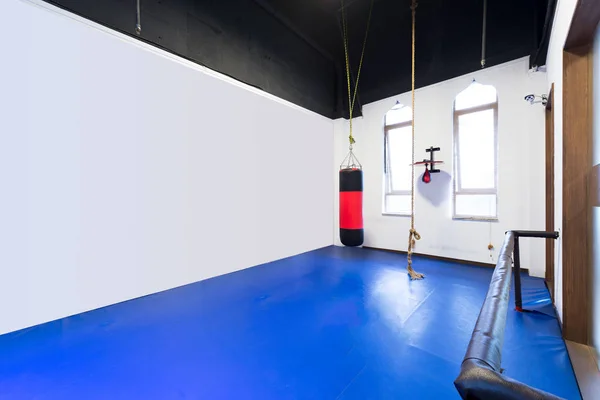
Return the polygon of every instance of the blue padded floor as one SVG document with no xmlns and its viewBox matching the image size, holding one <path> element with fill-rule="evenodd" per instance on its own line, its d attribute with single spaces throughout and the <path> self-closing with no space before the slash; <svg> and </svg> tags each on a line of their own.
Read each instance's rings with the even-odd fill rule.
<svg viewBox="0 0 600 400">
<path fill-rule="evenodd" d="M 405 271 L 406 256 L 375 250 L 330 247 L 16 332 L 0 336 L 0 399 L 347 399 L 459 399 L 453 385 L 490 281 L 493 269 L 415 258 L 415 269 L 428 275 L 425 280 L 410 282 Z M 505 375 L 571 400 L 581 398 L 572 368 L 543 280 L 523 277 L 525 306 L 542 312 L 521 314 L 509 309 L 503 356 Z"/>
</svg>

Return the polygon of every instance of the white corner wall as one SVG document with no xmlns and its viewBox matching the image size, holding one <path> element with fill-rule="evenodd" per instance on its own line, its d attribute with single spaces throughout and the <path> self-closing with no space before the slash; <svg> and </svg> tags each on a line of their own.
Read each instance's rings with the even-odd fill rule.
<svg viewBox="0 0 600 400">
<path fill-rule="evenodd" d="M 328 171 L 333 170 L 333 122 L 166 53 L 42 3 L 6 0 L 0 2 L 0 31 L 5 55 L 0 70 L 0 180 L 3 194 L 0 201 L 0 334 L 333 244 L 333 180 Z"/>
<path fill-rule="evenodd" d="M 577 0 L 559 0 L 557 4 L 548 51 L 547 62 L 547 92 L 554 82 L 554 115 L 555 155 L 554 160 L 555 172 L 555 229 L 562 233 L 563 189 L 563 159 L 562 155 L 563 143 L 563 50 L 573 17 Z M 563 308 L 562 281 L 562 240 L 560 236 L 555 245 L 555 277 L 554 281 L 555 305 L 560 319 L 562 322 Z"/>
<path fill-rule="evenodd" d="M 416 160 L 427 158 L 426 148 L 434 145 L 442 148 L 435 158 L 446 162 L 440 169 L 452 176 L 453 102 L 457 94 L 468 86 L 474 78 L 480 83 L 495 85 L 499 98 L 499 223 L 452 220 L 452 195 L 450 183 L 441 184 L 440 175 L 435 174 L 426 190 L 439 192 L 444 201 L 439 205 L 431 204 L 419 189 L 416 193 L 416 227 L 423 239 L 417 242 L 416 252 L 426 254 L 478 262 L 495 263 L 497 252 L 503 243 L 505 231 L 512 229 L 545 230 L 545 197 L 544 108 L 541 104 L 531 105 L 524 100 L 524 96 L 531 93 L 539 95 L 546 93 L 546 75 L 541 72 L 531 73 L 528 69 L 528 57 L 417 90 L 416 95 Z M 390 216 L 382 215 L 383 191 L 383 116 L 398 100 L 407 106 L 411 103 L 410 92 L 363 106 L 363 116 L 355 121 L 356 153 L 364 168 L 364 210 L 365 246 L 387 249 L 406 251 L 410 221 L 409 217 Z M 543 240 L 523 239 L 521 251 L 523 268 L 529 268 L 532 275 L 543 277 L 545 270 L 545 245 Z M 339 165 L 348 151 L 348 125 L 346 120 L 336 120 L 335 125 L 335 163 L 334 174 L 337 188 Z M 339 246 L 338 219 L 339 199 L 336 195 L 335 225 L 334 230 L 335 243 Z M 491 241 L 497 249 L 490 254 L 487 247 Z"/>
</svg>

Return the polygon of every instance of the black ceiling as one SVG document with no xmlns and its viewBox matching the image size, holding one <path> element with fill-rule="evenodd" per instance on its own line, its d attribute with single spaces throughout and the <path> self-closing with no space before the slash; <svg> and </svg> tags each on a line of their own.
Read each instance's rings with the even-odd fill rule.
<svg viewBox="0 0 600 400">
<path fill-rule="evenodd" d="M 417 9 L 416 82 L 417 88 L 477 70 L 481 68 L 482 34 L 484 0 L 419 0 Z M 412 35 L 411 0 L 375 0 L 365 56 L 365 61 L 360 81 L 359 99 L 364 104 L 410 90 L 411 84 L 411 47 Z M 488 0 L 487 18 L 486 63 L 488 67 L 528 55 L 535 55 L 543 43 L 545 17 L 551 21 L 554 13 L 555 1 L 541 0 Z M 344 60 L 341 30 L 341 0 L 254 0 L 261 4 L 266 4 L 277 16 L 318 50 L 332 59 L 343 68 Z M 359 61 L 371 0 L 345 0 L 346 14 L 349 29 L 352 67 L 355 73 Z M 534 64 L 544 65 L 546 54 L 543 50 Z M 348 92 L 344 86 L 344 96 Z M 546 42 L 550 36 L 547 31 Z"/>
<path fill-rule="evenodd" d="M 299 105 L 331 118 L 347 115 L 347 90 L 345 80 L 343 44 L 341 32 L 341 0 L 140 0 L 142 11 L 142 34 L 138 38 L 235 78 Z M 483 0 L 420 0 L 417 10 L 416 85 L 421 87 L 480 69 L 482 34 Z M 359 90 L 359 104 L 364 104 L 411 90 L 411 0 L 375 0 Z M 531 64 L 544 66 L 550 29 L 546 22 L 552 20 L 556 0 L 488 0 L 487 25 L 487 67 L 532 54 Z M 135 0 L 47 0 L 52 3 L 107 26 L 135 37 Z M 352 68 L 355 73 L 360 55 L 371 0 L 345 0 Z"/>
</svg>

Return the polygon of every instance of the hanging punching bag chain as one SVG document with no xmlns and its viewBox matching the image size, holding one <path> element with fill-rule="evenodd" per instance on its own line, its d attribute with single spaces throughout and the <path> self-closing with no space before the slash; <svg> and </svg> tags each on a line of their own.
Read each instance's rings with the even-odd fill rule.
<svg viewBox="0 0 600 400">
<path fill-rule="evenodd" d="M 417 240 L 421 239 L 420 234 L 415 229 L 415 156 L 415 60 L 416 12 L 417 4 L 416 0 L 412 0 L 411 11 L 412 9 L 412 174 L 411 207 L 411 225 L 409 233 L 407 257 L 408 266 L 407 267 L 408 273 L 411 279 L 423 279 L 424 275 L 415 271 L 412 266 L 412 252 Z"/>
<path fill-rule="evenodd" d="M 349 55 L 348 39 L 347 26 L 345 16 L 345 11 L 344 0 L 341 0 L 342 20 L 343 37 L 345 57 L 346 76 L 347 80 L 349 116 L 349 149 L 351 153 L 355 142 L 353 135 L 353 111 L 357 95 L 360 76 L 362 68 L 366 45 L 371 19 L 374 0 L 371 0 L 366 30 L 363 43 L 362 51 L 359 63 L 353 94 L 351 90 L 351 79 Z"/>
</svg>

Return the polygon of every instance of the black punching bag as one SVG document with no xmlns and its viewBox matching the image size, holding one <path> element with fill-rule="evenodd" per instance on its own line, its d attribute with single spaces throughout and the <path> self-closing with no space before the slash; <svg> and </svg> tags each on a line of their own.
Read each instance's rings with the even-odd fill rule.
<svg viewBox="0 0 600 400">
<path fill-rule="evenodd" d="M 362 213 L 363 189 L 363 177 L 361 169 L 353 168 L 340 169 L 339 176 L 339 189 L 340 193 L 339 204 L 340 240 L 343 245 L 353 247 L 362 245 L 364 240 L 363 218 Z"/>
</svg>

